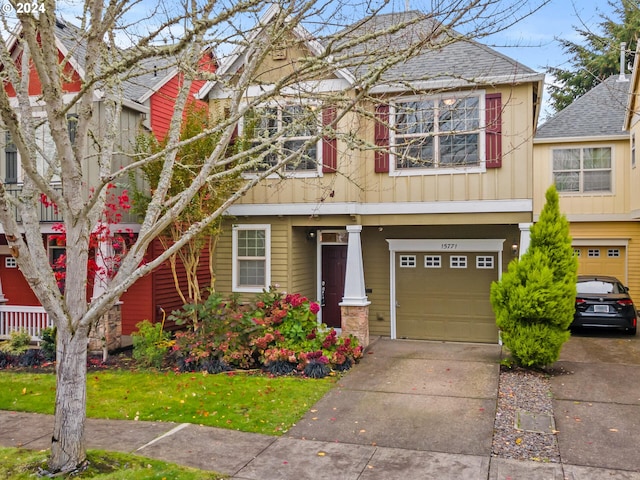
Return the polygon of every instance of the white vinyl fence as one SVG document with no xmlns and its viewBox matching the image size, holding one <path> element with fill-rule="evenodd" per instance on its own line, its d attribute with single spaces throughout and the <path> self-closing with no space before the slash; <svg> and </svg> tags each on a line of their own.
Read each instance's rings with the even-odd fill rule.
<svg viewBox="0 0 640 480">
<path fill-rule="evenodd" d="M 53 326 L 48 315 L 43 307 L 37 306 L 0 305 L 0 339 L 9 339 L 11 331 L 16 331 L 25 330 L 30 334 L 32 341 L 41 341 L 41 331 L 46 328 Z"/>
</svg>

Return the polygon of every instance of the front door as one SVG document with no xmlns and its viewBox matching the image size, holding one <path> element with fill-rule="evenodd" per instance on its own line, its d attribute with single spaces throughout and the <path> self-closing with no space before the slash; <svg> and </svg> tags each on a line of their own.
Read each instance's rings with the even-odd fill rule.
<svg viewBox="0 0 640 480">
<path fill-rule="evenodd" d="M 322 320 L 328 327 L 341 328 L 341 310 L 339 304 L 342 300 L 344 293 L 344 287 L 347 258 L 347 245 L 322 245 L 322 278 L 321 282 L 322 294 Z"/>
</svg>

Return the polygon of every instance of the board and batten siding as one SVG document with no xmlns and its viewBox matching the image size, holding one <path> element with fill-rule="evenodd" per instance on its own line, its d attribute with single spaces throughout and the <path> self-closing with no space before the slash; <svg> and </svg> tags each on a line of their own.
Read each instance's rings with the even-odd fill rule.
<svg viewBox="0 0 640 480">
<path fill-rule="evenodd" d="M 596 141 L 545 143 L 536 143 L 534 149 L 535 178 L 534 183 L 534 215 L 536 219 L 545 205 L 545 192 L 553 183 L 553 174 L 552 157 L 554 149 L 564 148 L 612 147 L 612 192 L 559 193 L 560 199 L 560 208 L 570 221 L 574 218 L 580 218 L 586 220 L 588 215 L 629 215 L 631 206 L 630 167 L 630 149 L 628 140 L 599 140 Z"/>
<path fill-rule="evenodd" d="M 339 136 L 337 142 L 339 175 L 327 173 L 315 178 L 288 178 L 284 183 L 281 178 L 266 179 L 242 197 L 238 203 L 245 204 L 310 203 L 322 202 L 326 204 L 346 202 L 376 203 L 449 201 L 507 200 L 531 198 L 533 191 L 533 181 L 531 177 L 532 141 L 533 132 L 529 114 L 532 110 L 532 84 L 515 85 L 485 92 L 500 93 L 502 100 L 502 165 L 498 168 L 488 168 L 483 172 L 453 173 L 439 173 L 405 176 L 390 176 L 388 172 L 379 173 L 375 171 L 374 149 L 364 150 L 351 149 Z M 355 132 L 366 144 L 374 141 L 374 120 L 350 112 L 339 121 L 338 130 L 344 132 Z M 273 187 L 278 181 L 278 189 Z"/>
</svg>

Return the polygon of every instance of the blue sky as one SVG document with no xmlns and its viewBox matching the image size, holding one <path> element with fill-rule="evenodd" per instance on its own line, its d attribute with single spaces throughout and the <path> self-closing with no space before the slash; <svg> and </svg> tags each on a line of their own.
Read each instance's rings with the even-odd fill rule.
<svg viewBox="0 0 640 480">
<path fill-rule="evenodd" d="M 575 26 L 586 27 L 599 32 L 598 24 L 602 21 L 601 13 L 612 15 L 613 10 L 606 0 L 549 0 L 551 1 L 527 18 L 505 31 L 487 40 L 494 40 L 496 48 L 505 54 L 538 71 L 544 71 L 547 66 L 567 67 L 567 58 L 555 38 L 562 38 L 579 42 L 583 40 L 576 32 Z M 506 44 L 508 47 L 499 47 Z"/>
</svg>

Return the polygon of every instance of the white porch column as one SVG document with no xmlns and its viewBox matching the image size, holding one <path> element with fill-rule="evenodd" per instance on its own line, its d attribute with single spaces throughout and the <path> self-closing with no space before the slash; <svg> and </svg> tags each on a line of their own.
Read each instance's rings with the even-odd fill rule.
<svg viewBox="0 0 640 480">
<path fill-rule="evenodd" d="M 367 347 L 369 343 L 369 302 L 366 296 L 361 244 L 362 225 L 351 225 L 346 227 L 348 233 L 347 262 L 345 276 L 345 283 L 344 294 L 341 304 L 341 321 L 342 333 L 355 336 L 362 347 Z"/>
<path fill-rule="evenodd" d="M 347 230 L 348 234 L 347 261 L 345 277 L 345 286 L 343 299 L 339 306 L 365 306 L 370 304 L 366 297 L 364 276 L 360 233 L 362 230 L 362 225 L 348 225 Z"/>
<path fill-rule="evenodd" d="M 520 236 L 519 257 L 521 257 L 528 250 L 530 243 L 530 230 L 533 223 L 519 223 L 520 232 Z"/>
</svg>

